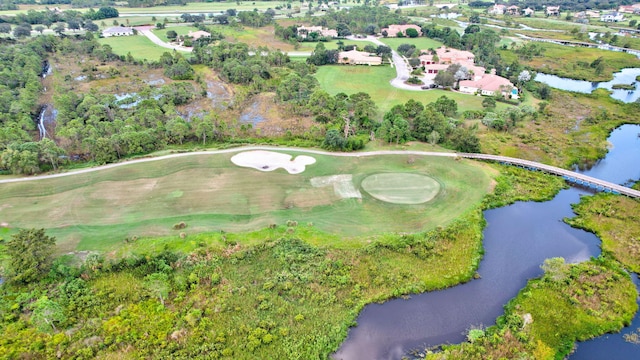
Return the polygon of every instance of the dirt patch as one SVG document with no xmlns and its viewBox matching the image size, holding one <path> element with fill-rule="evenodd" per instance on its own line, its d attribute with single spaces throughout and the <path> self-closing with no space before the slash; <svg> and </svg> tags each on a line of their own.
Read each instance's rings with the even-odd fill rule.
<svg viewBox="0 0 640 360">
<path fill-rule="evenodd" d="M 335 195 L 343 199 L 350 198 L 363 198 L 359 190 L 355 188 L 352 179 L 353 178 L 351 174 L 339 174 L 341 175 L 336 175 L 321 177 L 312 178 L 310 181 L 313 187 L 326 187 L 330 186 L 333 188 Z"/>
<path fill-rule="evenodd" d="M 239 117 L 241 124 L 250 124 L 255 129 L 259 129 L 260 134 L 264 136 L 280 136 L 290 132 L 294 134 L 300 134 L 304 132 L 313 125 L 313 118 L 298 116 L 294 117 L 287 114 L 286 110 L 277 104 L 275 97 L 275 93 L 263 93 L 253 97 L 243 104 Z"/>
</svg>

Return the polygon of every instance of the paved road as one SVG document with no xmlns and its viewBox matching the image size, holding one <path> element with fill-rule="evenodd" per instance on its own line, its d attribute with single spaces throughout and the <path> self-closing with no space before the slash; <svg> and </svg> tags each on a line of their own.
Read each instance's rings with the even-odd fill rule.
<svg viewBox="0 0 640 360">
<path fill-rule="evenodd" d="M 390 82 L 392 86 L 401 89 L 413 91 L 422 91 L 421 87 L 416 85 L 411 85 L 405 84 L 405 80 L 409 79 L 411 70 L 410 66 L 405 58 L 399 55 L 396 51 L 392 49 L 392 60 L 397 74 L 396 78 L 392 79 Z M 357 38 L 353 36 L 348 36 L 347 39 L 355 41 L 366 41 L 371 42 L 377 45 L 388 46 L 373 36 L 368 36 L 365 38 Z"/>
</svg>

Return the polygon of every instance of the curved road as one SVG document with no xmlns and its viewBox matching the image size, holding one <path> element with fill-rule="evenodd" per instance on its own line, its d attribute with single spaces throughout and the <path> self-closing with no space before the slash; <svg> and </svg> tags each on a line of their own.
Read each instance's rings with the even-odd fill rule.
<svg viewBox="0 0 640 360">
<path fill-rule="evenodd" d="M 88 173 L 117 167 L 131 164 L 135 164 L 188 156 L 221 154 L 255 150 L 276 150 L 341 157 L 362 157 L 384 155 L 408 155 L 449 157 L 454 158 L 459 157 L 482 160 L 496 161 L 538 169 L 549 173 L 579 180 L 594 185 L 609 189 L 631 197 L 640 198 L 640 192 L 620 185 L 611 183 L 567 170 L 531 161 L 508 157 L 484 154 L 415 151 L 405 150 L 384 150 L 354 153 L 335 153 L 318 150 L 283 147 L 259 146 L 249 146 L 229 149 L 194 152 L 181 153 L 149 158 L 138 159 L 91 168 L 62 173 L 40 176 L 16 178 L 0 180 L 0 184 L 56 178 Z"/>
<path fill-rule="evenodd" d="M 394 87 L 401 89 L 413 91 L 418 91 L 423 90 L 417 85 L 409 85 L 404 83 L 410 76 L 411 68 L 406 59 L 398 54 L 395 50 L 392 49 L 392 60 L 397 73 L 396 77 L 389 82 Z M 135 29 L 141 34 L 145 36 L 157 45 L 169 49 L 187 52 L 192 52 L 192 48 L 166 43 L 159 38 L 151 31 L 152 27 L 136 27 Z M 357 38 L 353 36 L 348 36 L 347 39 L 355 41 L 366 41 L 371 42 L 377 45 L 387 46 L 372 35 L 365 38 Z M 310 56 L 312 52 L 300 52 L 295 51 L 286 53 L 291 57 Z"/>
<path fill-rule="evenodd" d="M 417 85 L 409 85 L 404 83 L 410 77 L 410 73 L 412 70 L 406 59 L 398 54 L 395 50 L 392 49 L 392 59 L 397 75 L 394 79 L 390 81 L 392 86 L 400 89 L 414 91 L 422 91 L 421 87 Z M 365 38 L 357 38 L 353 36 L 347 36 L 347 39 L 354 41 L 366 41 L 371 42 L 377 45 L 388 46 L 373 36 L 368 36 Z"/>
<path fill-rule="evenodd" d="M 192 48 L 178 45 L 174 45 L 167 43 L 163 41 L 151 32 L 152 27 L 134 27 L 138 32 L 145 36 L 149 39 L 154 43 L 159 46 L 170 49 L 175 50 L 187 52 L 192 52 Z"/>
</svg>

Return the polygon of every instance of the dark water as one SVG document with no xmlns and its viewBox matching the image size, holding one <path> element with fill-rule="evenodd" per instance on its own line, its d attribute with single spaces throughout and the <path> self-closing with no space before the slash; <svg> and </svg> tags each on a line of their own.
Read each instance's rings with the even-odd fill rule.
<svg viewBox="0 0 640 360">
<path fill-rule="evenodd" d="M 464 341 L 467 330 L 474 326 L 491 326 L 503 311 L 502 307 L 524 287 L 528 279 L 542 275 L 540 266 L 546 258 L 563 257 L 569 262 L 579 262 L 599 254 L 599 239 L 592 234 L 570 227 L 563 222 L 562 218 L 574 216 L 570 204 L 578 202 L 580 195 L 589 194 L 586 189 L 572 188 L 561 192 L 552 200 L 544 203 L 522 202 L 501 208 L 485 211 L 487 226 L 484 231 L 484 241 L 485 255 L 478 271 L 482 278 L 445 290 L 414 295 L 410 300 L 395 299 L 383 304 L 373 304 L 366 306 L 357 319 L 358 326 L 351 329 L 346 340 L 334 355 L 335 359 L 398 359 L 413 350 L 446 343 L 458 343 Z M 612 133 L 610 140 L 615 144 L 605 159 L 584 173 L 594 176 L 602 174 L 603 179 L 622 184 L 629 178 L 640 178 L 640 140 L 637 136 L 640 126 L 625 125 Z"/>
<path fill-rule="evenodd" d="M 554 75 L 539 73 L 536 75 L 535 80 L 546 84 L 554 88 L 568 91 L 584 93 L 589 93 L 599 88 L 605 88 L 612 92 L 611 97 L 624 102 L 632 102 L 640 98 L 640 89 L 636 88 L 637 89 L 632 91 L 624 90 L 613 90 L 612 86 L 616 84 L 632 84 L 636 82 L 636 76 L 640 75 L 640 68 L 628 68 L 614 74 L 614 79 L 607 82 L 592 82 L 565 78 Z"/>
</svg>

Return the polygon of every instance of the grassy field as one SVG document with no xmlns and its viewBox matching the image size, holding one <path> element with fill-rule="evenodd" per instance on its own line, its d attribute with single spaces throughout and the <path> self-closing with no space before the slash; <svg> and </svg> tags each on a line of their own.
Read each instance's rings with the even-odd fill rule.
<svg viewBox="0 0 640 360">
<path fill-rule="evenodd" d="M 573 209 L 577 217 L 568 220 L 568 224 L 596 233 L 602 240 L 602 250 L 609 252 L 628 269 L 634 272 L 640 272 L 640 202 L 623 196 L 616 196 L 604 194 L 599 194 L 595 196 L 582 197 L 579 204 L 574 205 Z"/>
<path fill-rule="evenodd" d="M 466 110 L 475 110 L 482 109 L 482 98 L 449 91 L 438 90 L 416 91 L 403 90 L 392 87 L 389 82 L 397 75 L 395 69 L 389 66 L 323 66 L 319 67 L 316 76 L 323 89 L 333 95 L 342 92 L 349 94 L 360 92 L 367 92 L 377 105 L 382 114 L 395 105 L 403 103 L 411 99 L 425 103 L 433 102 L 444 95 L 455 100 L 458 104 L 459 112 Z M 498 103 L 498 110 L 507 107 L 502 103 Z"/>
<path fill-rule="evenodd" d="M 546 73 L 554 74 L 565 77 L 593 81 L 607 81 L 612 79 L 612 73 L 618 71 L 623 68 L 640 66 L 640 59 L 631 54 L 580 47 L 569 47 L 560 45 L 545 43 L 534 43 L 544 49 L 543 55 L 538 57 L 534 57 L 530 60 L 518 59 L 522 65 L 529 66 L 539 71 Z M 517 54 L 511 51 L 501 50 L 500 55 L 506 63 L 510 63 L 519 58 Z M 602 56 L 605 67 L 601 74 L 596 74 L 595 68 L 590 67 L 590 63 Z"/>
<path fill-rule="evenodd" d="M 404 44 L 414 44 L 417 48 L 421 50 L 425 50 L 431 48 L 435 49 L 441 47 L 443 44 L 439 41 L 432 39 L 424 37 L 420 37 L 416 38 L 380 38 L 379 40 L 385 44 L 389 46 L 395 51 L 399 45 Z"/>
<path fill-rule="evenodd" d="M 172 52 L 173 50 L 161 47 L 155 44 L 145 36 L 141 35 L 134 36 L 116 37 L 102 38 L 97 40 L 102 44 L 107 44 L 111 46 L 114 53 L 118 55 L 126 55 L 129 53 L 139 60 L 146 59 L 150 61 L 158 60 L 164 52 Z"/>
<path fill-rule="evenodd" d="M 313 223 L 313 227 L 322 231 L 347 237 L 372 236 L 388 232 L 415 232 L 445 224 L 479 202 L 488 189 L 490 178 L 482 167 L 466 162 L 458 162 L 452 159 L 415 157 L 410 162 L 408 156 L 385 156 L 362 158 L 338 158 L 314 155 L 318 162 L 299 175 L 291 175 L 282 170 L 265 173 L 232 165 L 229 154 L 221 155 L 199 155 L 120 167 L 67 178 L 52 179 L 26 183 L 4 184 L 0 186 L 0 218 L 14 228 L 43 227 L 58 238 L 62 250 L 107 250 L 121 244 L 126 237 L 178 235 L 171 227 L 182 220 L 188 224 L 187 234 L 219 230 L 234 232 L 254 230 L 295 219 L 301 224 Z M 368 175 L 381 172 L 417 173 L 433 177 L 441 183 L 442 190 L 433 200 L 425 204 L 406 206 L 390 204 L 375 200 L 364 193 L 362 199 L 340 199 L 331 187 L 312 187 L 309 182 L 313 177 L 352 173 L 355 187 Z"/>
<path fill-rule="evenodd" d="M 174 31 L 180 36 L 188 35 L 189 32 L 194 32 L 199 30 L 195 27 L 191 26 L 174 26 L 163 29 L 156 29 L 151 31 L 162 40 L 165 42 L 169 42 L 170 41 L 166 35 L 168 31 Z"/>
</svg>

